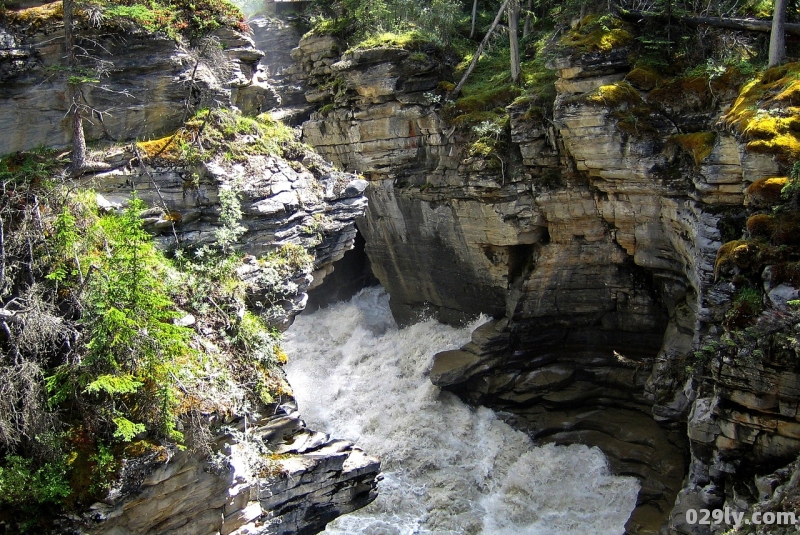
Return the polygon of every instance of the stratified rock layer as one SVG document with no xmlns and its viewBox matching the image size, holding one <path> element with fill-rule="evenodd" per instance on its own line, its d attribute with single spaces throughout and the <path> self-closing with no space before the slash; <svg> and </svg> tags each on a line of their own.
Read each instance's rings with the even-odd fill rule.
<svg viewBox="0 0 800 535">
<path fill-rule="evenodd" d="M 119 141 L 133 139 L 144 139 L 174 131 L 193 110 L 231 101 L 232 90 L 234 105 L 259 97 L 253 95 L 257 65 L 263 54 L 254 47 L 251 37 L 223 28 L 215 34 L 225 51 L 224 56 L 211 61 L 207 57 L 200 59 L 202 49 L 190 50 L 166 36 L 152 34 L 135 27 L 92 27 L 80 17 L 76 24 L 76 43 L 94 62 L 86 68 L 92 73 L 96 62 L 104 62 L 104 73 L 98 74 L 96 80 L 80 84 L 86 105 L 94 110 L 84 123 L 87 140 Z M 30 9 L 28 14 L 7 12 L 0 21 L 0 127 L 5 134 L 0 141 L 0 155 L 45 146 L 67 145 L 71 137 L 66 98 L 67 77 L 64 68 L 64 32 L 59 10 L 61 1 Z M 265 105 L 264 112 L 273 106 Z"/>
<path fill-rule="evenodd" d="M 179 243 L 197 247 L 215 242 L 221 225 L 220 190 L 235 189 L 241 202 L 243 235 L 233 247 L 246 255 L 236 273 L 249 287 L 248 305 L 255 312 L 277 305 L 284 312 L 270 319 L 274 327 L 285 328 L 306 305 L 308 290 L 319 284 L 352 245 L 356 235 L 355 220 L 366 211 L 366 182 L 355 175 L 339 172 L 310 150 L 291 161 L 261 154 L 233 164 L 221 155 L 193 164 L 164 158 L 151 160 L 143 150 L 118 144 L 91 152 L 91 160 L 107 170 L 75 177 L 75 187 L 94 191 L 101 210 L 119 210 L 134 193 L 152 208 L 143 213 L 144 225 L 164 249 Z M 230 424 L 231 432 L 223 431 L 213 448 L 231 462 L 218 463 L 156 445 L 142 456 L 124 460 L 118 485 L 84 515 L 63 520 L 63 532 L 93 534 L 289 535 L 317 533 L 338 516 L 366 505 L 375 498 L 380 463 L 348 442 L 306 429 L 292 400 L 260 408 L 264 417 L 255 421 L 216 414 L 204 416 Z M 263 55 L 249 37 L 224 28 L 214 33 L 225 52 L 217 55 L 187 48 L 171 39 L 108 21 L 93 28 L 80 15 L 77 21 L 77 45 L 97 59 L 113 62 L 107 76 L 81 85 L 86 104 L 98 112 L 83 120 L 87 140 L 130 141 L 173 133 L 199 107 L 237 107 L 252 116 L 279 105 L 281 96 L 258 64 Z M 0 126 L 6 134 L 0 140 L 0 154 L 46 146 L 65 146 L 71 139 L 66 105 L 61 3 L 22 2 L 11 3 L 0 19 Z M 274 281 L 257 258 L 289 244 L 302 246 L 314 259 L 313 267 L 295 270 L 288 280 Z M 262 472 L 252 474 L 253 458 L 267 451 L 273 455 Z M 279 303 L 268 302 L 263 293 L 282 296 Z"/>
<path fill-rule="evenodd" d="M 216 439 L 231 456 L 231 463 L 215 468 L 183 452 L 166 452 L 138 485 L 135 494 L 95 504 L 84 517 L 81 531 L 87 535 L 122 535 L 126 534 L 159 535 L 196 535 L 217 533 L 227 535 L 290 535 L 319 533 L 332 519 L 369 504 L 376 496 L 376 480 L 380 467 L 378 460 L 370 457 L 349 442 L 331 439 L 328 435 L 307 430 L 292 402 L 274 408 L 271 416 L 233 426 L 248 433 L 246 441 L 225 435 Z M 253 474 L 247 469 L 248 456 L 259 455 L 253 443 L 260 440 L 276 457 L 264 474 Z"/>
<path fill-rule="evenodd" d="M 720 334 L 720 324 L 729 305 L 732 287 L 715 281 L 715 256 L 723 240 L 721 228 L 743 218 L 744 189 L 751 181 L 780 172 L 780 165 L 770 157 L 748 152 L 734 135 L 714 128 L 723 106 L 737 95 L 733 86 L 708 99 L 675 89 L 661 101 L 628 85 L 639 105 L 633 119 L 602 98 L 592 98 L 600 87 L 624 79 L 630 69 L 627 50 L 566 56 L 553 63 L 559 74 L 553 121 L 526 112 L 526 104 L 510 106 L 512 150 L 498 161 L 469 155 L 469 132 L 448 125 L 439 113 L 437 85 L 448 76 L 448 63 L 434 53 L 415 65 L 404 50 L 357 50 L 338 57 L 338 44 L 329 36 L 306 36 L 293 54 L 315 88 L 306 95 L 310 103 L 326 104 L 303 125 L 304 139 L 340 166 L 361 172 L 370 180 L 368 214 L 359 223 L 374 272 L 391 295 L 393 313 L 403 323 L 427 313 L 453 324 L 482 312 L 496 318 L 475 331 L 471 344 L 438 355 L 430 376 L 434 383 L 502 411 L 518 426 L 543 441 L 601 445 L 617 473 L 638 475 L 643 483 L 638 506 L 627 527 L 629 533 L 659 533 L 685 481 L 687 442 L 692 444 L 692 470 L 669 525 L 673 533 L 688 533 L 680 523 L 681 503 L 699 504 L 693 497 L 732 494 L 732 484 L 699 475 L 728 469 L 722 458 L 751 450 L 753 433 L 758 434 L 764 460 L 799 451 L 787 421 L 781 434 L 755 414 L 767 412 L 773 424 L 779 407 L 797 407 L 789 371 L 774 380 L 755 381 L 766 369 L 729 368 L 740 379 L 721 382 L 714 403 L 741 411 L 714 409 L 708 433 L 697 434 L 692 416 L 687 437 L 684 425 L 690 410 L 697 412 L 696 385 L 686 373 L 686 363 L 700 345 Z M 687 130 L 711 130 L 709 153 L 698 159 L 673 137 Z M 734 437 L 715 428 L 717 415 L 742 427 Z M 698 437 L 712 447 L 698 455 Z M 763 397 L 776 401 L 764 406 Z"/>
</svg>

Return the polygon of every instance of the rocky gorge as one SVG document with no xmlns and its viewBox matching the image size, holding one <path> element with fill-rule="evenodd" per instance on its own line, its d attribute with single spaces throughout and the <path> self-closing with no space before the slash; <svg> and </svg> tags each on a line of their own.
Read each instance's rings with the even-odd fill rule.
<svg viewBox="0 0 800 535">
<path fill-rule="evenodd" d="M 754 144 L 736 122 L 741 109 L 762 108 L 762 115 L 793 118 L 793 94 L 784 97 L 786 71 L 770 73 L 754 85 L 738 74 L 660 79 L 633 66 L 628 43 L 598 51 L 559 46 L 547 65 L 556 74 L 554 96 L 518 99 L 506 107 L 508 129 L 494 134 L 492 151 L 475 145 L 474 124 L 459 122 L 446 101 L 456 59 L 434 44 L 412 50 L 391 46 L 350 49 L 333 34 L 303 33 L 283 19 L 251 20 L 252 37 L 228 25 L 211 35 L 222 46 L 191 48 L 123 21 L 96 25 L 80 17 L 83 45 L 114 66 L 98 83 L 86 85 L 85 99 L 97 113 L 85 129 L 103 169 L 74 179 L 75 186 L 92 191 L 101 210 L 118 211 L 134 194 L 150 207 L 140 217 L 163 250 L 179 242 L 198 248 L 214 245 L 224 224 L 223 192 L 234 190 L 241 202 L 237 248 L 244 256 L 235 273 L 248 287 L 245 310 L 270 317 L 270 327 L 285 329 L 356 241 L 356 223 L 374 274 L 387 291 L 395 320 L 406 325 L 428 316 L 456 326 L 483 313 L 490 317 L 462 348 L 436 354 L 429 380 L 473 405 L 486 405 L 539 443 L 600 446 L 615 474 L 635 476 L 642 484 L 627 534 L 707 534 L 713 528 L 686 523 L 687 509 L 796 508 L 797 468 L 790 463 L 800 451 L 800 390 L 790 301 L 799 297 L 784 255 L 741 239 L 743 227 L 776 197 L 764 184 L 789 173 L 787 154 Z M 210 411 L 203 416 L 226 426 L 213 440 L 213 448 L 225 461 L 220 467 L 173 447 L 158 447 L 125 461 L 114 486 L 84 514 L 63 520 L 61 529 L 87 533 L 318 533 L 335 517 L 365 505 L 375 498 L 380 462 L 351 443 L 306 428 L 288 391 L 250 416 Z M 9 134 L 0 139 L 1 154 L 67 144 L 66 93 L 53 68 L 61 63 L 61 4 L 10 6 L 2 23 L 0 118 Z M 250 118 L 270 109 L 302 130 L 302 139 L 320 155 L 297 145 L 283 154 L 209 155 L 188 158 L 175 133 L 197 109 L 235 106 Z M 768 300 L 755 334 L 729 332 L 743 278 L 756 278 Z M 276 279 L 262 257 L 298 245 L 315 260 Z M 209 326 L 188 313 L 182 320 L 199 334 L 212 336 Z M 227 141 L 253 145 L 258 135 L 238 132 Z M 200 132 L 214 119 L 211 112 L 193 125 Z M 269 462 L 252 471 L 253 457 L 269 457 Z M 742 350 L 758 346 L 760 359 Z"/>
<path fill-rule="evenodd" d="M 756 186 L 787 172 L 786 161 L 777 150 L 758 150 L 724 118 L 742 101 L 737 80 L 691 79 L 647 83 L 630 62 L 630 49 L 624 46 L 602 51 L 561 50 L 548 64 L 558 75 L 554 102 L 520 99 L 508 107 L 510 138 L 498 157 L 476 154 L 473 137 L 444 106 L 442 83 L 452 80 L 452 63 L 434 47 L 416 52 L 397 47 L 346 50 L 334 36 L 309 34 L 295 48 L 295 76 L 311 86 L 306 98 L 320 107 L 303 126 L 303 139 L 336 164 L 363 174 L 369 182 L 367 215 L 358 221 L 374 273 L 388 291 L 396 320 L 407 323 L 427 314 L 454 325 L 481 312 L 495 318 L 473 332 L 472 342 L 458 350 L 438 354 L 430 374 L 431 381 L 472 403 L 490 406 L 540 442 L 596 444 L 605 452 L 615 473 L 637 476 L 642 483 L 638 504 L 628 523 L 627 533 L 710 533 L 715 528 L 687 524 L 685 510 L 727 506 L 740 511 L 777 490 L 778 480 L 763 476 L 797 456 L 797 364 L 771 350 L 758 362 L 744 362 L 735 352 L 720 355 L 712 378 L 693 376 L 695 352 L 719 340 L 737 288 L 719 272 L 730 262 L 720 249 L 758 204 Z M 788 315 L 786 300 L 797 294 L 789 282 L 781 288 L 764 274 L 772 318 Z"/>
</svg>

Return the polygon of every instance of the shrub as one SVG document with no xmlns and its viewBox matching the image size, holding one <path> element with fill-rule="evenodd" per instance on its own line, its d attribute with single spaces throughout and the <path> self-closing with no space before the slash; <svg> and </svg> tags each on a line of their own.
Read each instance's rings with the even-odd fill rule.
<svg viewBox="0 0 800 535">
<path fill-rule="evenodd" d="M 728 328 L 743 327 L 759 314 L 763 309 L 763 301 L 761 292 L 757 288 L 749 287 L 743 287 L 737 291 L 733 298 L 732 306 L 725 318 Z"/>
<path fill-rule="evenodd" d="M 34 504 L 57 503 L 70 494 L 71 490 L 67 477 L 67 464 L 62 460 L 48 462 L 38 467 L 34 466 L 33 460 L 16 455 L 7 455 L 5 459 L 4 465 L 0 466 L 0 503 L 19 505 L 20 504 Z"/>
</svg>

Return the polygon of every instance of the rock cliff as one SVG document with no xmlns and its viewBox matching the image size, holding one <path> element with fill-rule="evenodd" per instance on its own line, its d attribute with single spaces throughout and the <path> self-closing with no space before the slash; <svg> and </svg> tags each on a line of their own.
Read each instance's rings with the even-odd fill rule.
<svg viewBox="0 0 800 535">
<path fill-rule="evenodd" d="M 98 80 L 84 84 L 85 103 L 98 112 L 85 122 L 87 140 L 101 140 L 89 153 L 104 171 L 85 173 L 71 181 L 71 189 L 92 191 L 100 211 L 118 212 L 134 194 L 150 208 L 141 214 L 144 225 L 164 250 L 179 244 L 194 251 L 215 243 L 223 226 L 221 192 L 231 189 L 242 206 L 234 248 L 245 255 L 235 273 L 248 289 L 246 308 L 267 317 L 272 328 L 285 329 L 306 304 L 308 290 L 316 286 L 353 245 L 356 218 L 364 214 L 366 182 L 354 174 L 339 172 L 311 150 L 294 143 L 291 156 L 280 157 L 281 150 L 264 150 L 234 159 L 225 145 L 216 152 L 202 149 L 189 159 L 177 147 L 185 122 L 197 109 L 211 107 L 203 127 L 216 116 L 229 121 L 241 116 L 223 109 L 235 106 L 252 117 L 279 104 L 281 96 L 258 64 L 263 55 L 249 36 L 225 26 L 215 31 L 204 43 L 192 48 L 182 40 L 148 31 L 129 22 L 101 20 L 95 23 L 85 12 L 78 13 L 78 43 L 97 61 L 106 62 L 107 72 Z M 150 445 L 125 457 L 117 480 L 103 501 L 93 504 L 87 513 L 63 520 L 61 529 L 88 534 L 181 533 L 318 534 L 328 522 L 375 499 L 380 463 L 350 443 L 307 429 L 290 395 L 284 392 L 279 400 L 240 414 L 204 413 L 202 417 L 224 427 L 212 441 L 215 463 L 172 446 Z M 60 3 L 11 6 L 0 16 L 1 60 L 0 121 L 7 135 L 0 142 L 0 155 L 45 146 L 65 146 L 70 140 L 66 114 L 65 81 L 58 73 L 63 61 L 64 33 Z M 313 262 L 280 277 L 259 259 L 289 246 L 301 249 Z M 232 144 L 235 138 L 246 145 L 272 142 L 238 132 L 223 138 Z M 189 314 L 179 321 L 204 336 L 214 333 Z M 135 141 L 166 135 L 162 140 L 141 143 Z"/>
<path fill-rule="evenodd" d="M 440 82 L 451 78 L 448 59 L 430 49 L 421 54 L 398 49 L 355 50 L 339 55 L 340 46 L 332 37 L 307 35 L 294 53 L 313 87 L 306 98 L 323 105 L 303 126 L 304 139 L 331 161 L 364 174 L 370 180 L 368 213 L 359 223 L 376 276 L 390 293 L 395 317 L 405 323 L 424 313 L 454 324 L 482 312 L 493 316 L 461 350 L 439 354 L 431 372 L 431 381 L 472 401 L 502 410 L 515 425 L 542 441 L 595 443 L 605 451 L 615 471 L 642 479 L 639 504 L 628 525 L 628 533 L 657 533 L 666 522 L 671 533 L 706 533 L 704 526 L 686 526 L 685 508 L 747 503 L 740 486 L 770 463 L 786 462 L 800 450 L 795 434 L 796 372 L 765 360 L 749 368 L 732 357 L 721 363 L 716 379 L 698 391 L 700 381 L 686 371 L 697 349 L 718 337 L 735 288 L 717 277 L 717 251 L 731 237 L 729 228 L 743 225 L 745 189 L 754 181 L 786 172 L 774 154 L 751 150 L 742 136 L 716 122 L 738 96 L 741 79 L 704 80 L 697 88 L 681 78 L 661 87 L 638 83 L 625 47 L 603 52 L 564 52 L 550 64 L 558 74 L 552 118 L 543 117 L 537 101 L 509 105 L 510 137 L 504 160 L 477 156 L 468 132 L 449 121 L 441 102 Z"/>
</svg>

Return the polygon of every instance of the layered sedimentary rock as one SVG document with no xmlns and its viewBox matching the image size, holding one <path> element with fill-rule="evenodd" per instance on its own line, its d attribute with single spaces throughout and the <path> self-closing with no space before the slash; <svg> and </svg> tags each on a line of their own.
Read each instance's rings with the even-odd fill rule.
<svg viewBox="0 0 800 535">
<path fill-rule="evenodd" d="M 303 77 L 297 76 L 297 66 L 291 54 L 303 34 L 298 25 L 280 18 L 260 16 L 249 21 L 255 46 L 260 50 L 270 51 L 261 61 L 260 65 L 264 68 L 264 73 L 270 85 L 274 87 L 280 98 L 280 107 L 274 113 L 288 121 L 294 123 L 307 119 L 313 108 L 305 100 L 306 88 Z"/>
<path fill-rule="evenodd" d="M 286 311 L 281 324 L 288 326 L 293 316 L 304 309 L 307 298 L 307 290 L 320 284 L 335 262 L 351 249 L 356 235 L 355 220 L 364 213 L 368 201 L 363 194 L 368 183 L 353 174 L 340 172 L 311 151 L 292 166 L 285 159 L 269 156 L 250 156 L 246 162 L 235 164 L 220 160 L 188 166 L 176 164 L 156 167 L 129 163 L 136 161 L 131 149 L 118 149 L 105 157 L 110 163 L 120 165 L 116 169 L 83 178 L 82 183 L 98 192 L 110 208 L 122 206 L 134 190 L 140 198 L 153 207 L 145 219 L 145 225 L 165 248 L 178 243 L 200 245 L 214 243 L 221 227 L 219 194 L 222 188 L 235 188 L 241 197 L 242 218 L 240 224 L 245 230 L 239 241 L 241 251 L 252 256 L 254 261 L 242 267 L 240 275 L 258 288 L 262 271 L 255 259 L 290 243 L 303 245 L 314 256 L 314 273 L 298 273 L 281 304 Z M 266 301 L 254 294 L 252 301 L 266 306 Z"/>
<path fill-rule="evenodd" d="M 270 408 L 270 415 L 255 421 L 231 423 L 240 436 L 220 436 L 217 441 L 230 460 L 219 466 L 200 461 L 191 455 L 162 448 L 156 448 L 137 459 L 128 460 L 122 470 L 121 488 L 112 490 L 106 502 L 95 504 L 82 518 L 78 529 L 85 534 L 162 534 L 289 535 L 318 533 L 333 519 L 365 505 L 375 498 L 379 463 L 349 442 L 331 439 L 328 435 L 308 430 L 292 402 Z M 255 474 L 252 468 L 252 459 L 262 454 L 255 443 L 259 442 L 272 451 L 275 459 Z M 127 483 L 136 493 L 123 492 Z M 240 434 L 246 429 L 248 434 L 244 441 Z"/>
<path fill-rule="evenodd" d="M 153 167 L 138 160 L 132 148 L 118 147 L 94 155 L 113 169 L 80 178 L 78 186 L 94 190 L 99 205 L 106 210 L 120 209 L 134 193 L 151 208 L 142 214 L 145 226 L 165 249 L 178 244 L 196 249 L 215 242 L 222 224 L 220 190 L 234 189 L 241 201 L 243 233 L 234 246 L 246 255 L 236 274 L 248 285 L 248 307 L 255 312 L 269 309 L 271 326 L 284 329 L 306 305 L 308 289 L 318 284 L 353 245 L 356 218 L 362 216 L 366 207 L 365 181 L 352 174 L 339 172 L 310 150 L 291 162 L 275 156 L 255 155 L 238 164 L 219 158 L 195 164 L 157 160 Z M 287 402 L 260 407 L 258 419 L 239 417 L 227 425 L 233 430 L 215 438 L 216 462 L 160 447 L 138 458 L 126 459 L 119 482 L 104 502 L 95 504 L 72 529 L 88 534 L 253 534 L 286 535 L 319 533 L 335 517 L 364 506 L 375 498 L 380 463 L 349 443 L 306 428 L 291 398 Z M 289 244 L 302 246 L 314 260 L 313 267 L 295 270 L 285 279 L 275 280 L 275 273 L 257 259 Z M 213 414 L 208 417 L 217 420 L 225 416 Z"/>
<path fill-rule="evenodd" d="M 257 65 L 264 53 L 254 47 L 250 37 L 226 28 L 218 30 L 215 36 L 226 52 L 219 58 L 202 57 L 203 49 L 192 50 L 163 35 L 149 33 L 132 25 L 106 23 L 94 28 L 83 17 L 77 17 L 77 46 L 93 59 L 87 70 L 94 73 L 80 86 L 85 102 L 93 110 L 84 125 L 87 140 L 110 140 L 144 139 L 174 131 L 192 110 L 230 101 L 245 108 L 257 108 L 247 103 L 260 101 L 270 91 L 258 85 Z M 60 1 L 48 5 L 37 1 L 36 6 L 20 11 L 7 11 L 0 20 L 0 126 L 6 134 L 0 142 L 0 155 L 42 146 L 67 145 L 71 135 L 66 102 L 67 77 L 63 70 L 64 54 L 64 34 Z M 263 107 L 264 112 L 275 105 L 267 103 Z M 102 70 L 94 70 L 102 61 Z"/>
<path fill-rule="evenodd" d="M 85 514 L 64 521 L 64 532 L 131 534 L 207 534 L 216 533 L 311 534 L 323 530 L 328 521 L 373 501 L 380 463 L 349 443 L 306 429 L 291 398 L 284 396 L 281 402 L 259 408 L 262 416 L 203 415 L 226 426 L 213 443 L 218 463 L 153 443 L 125 459 L 117 485 Z M 165 249 L 179 243 L 198 249 L 217 240 L 221 214 L 220 190 L 234 189 L 241 204 L 243 233 L 234 247 L 247 255 L 236 272 L 250 290 L 248 306 L 256 312 L 269 305 L 263 295 L 279 296 L 280 317 L 271 317 L 275 327 L 286 327 L 305 306 L 308 290 L 318 284 L 353 244 L 356 218 L 364 215 L 366 182 L 355 175 L 339 172 L 310 150 L 291 160 L 261 154 L 234 163 L 221 156 L 190 164 L 179 159 L 149 158 L 142 146 L 116 144 L 91 151 L 92 167 L 106 170 L 76 177 L 74 188 L 94 190 L 101 210 L 119 210 L 134 193 L 152 208 L 143 213 L 145 227 Z M 98 112 L 83 120 L 87 139 L 123 142 L 172 133 L 199 107 L 237 107 L 252 116 L 276 106 L 281 99 L 258 64 L 264 53 L 255 48 L 250 37 L 225 28 L 214 34 L 225 53 L 187 49 L 172 39 L 108 21 L 95 28 L 80 14 L 77 21 L 77 44 L 99 60 L 110 61 L 107 76 L 81 84 L 86 104 Z M 63 146 L 70 142 L 63 70 L 63 28 L 60 3 L 23 2 L 8 6 L 0 22 L 0 125 L 6 133 L 0 141 L 0 154 L 43 146 Z M 288 244 L 300 245 L 314 260 L 313 267 L 294 270 L 289 279 L 276 280 L 257 259 Z"/>
<path fill-rule="evenodd" d="M 725 227 L 742 220 L 744 190 L 751 181 L 780 172 L 780 164 L 768 156 L 748 152 L 734 135 L 714 126 L 725 105 L 737 95 L 734 83 L 713 98 L 676 87 L 653 94 L 624 82 L 621 96 L 602 92 L 629 75 L 628 50 L 565 55 L 552 65 L 559 74 L 552 122 L 527 112 L 525 104 L 510 105 L 511 146 L 505 161 L 471 156 L 469 133 L 448 124 L 439 111 L 437 84 L 448 77 L 447 59 L 432 54 L 415 66 L 403 49 L 347 51 L 337 62 L 338 45 L 332 37 L 306 37 L 294 53 L 316 87 L 308 93 L 308 101 L 326 105 L 303 125 L 304 139 L 341 167 L 362 172 L 370 182 L 368 215 L 359 223 L 375 273 L 390 293 L 395 317 L 407 322 L 424 313 L 454 323 L 481 312 L 493 316 L 463 349 L 438 355 L 430 379 L 472 401 L 501 409 L 518 426 L 543 441 L 596 443 L 605 450 L 616 472 L 640 476 L 644 486 L 627 530 L 631 533 L 656 533 L 667 520 L 686 473 L 685 448 L 690 441 L 692 452 L 688 483 L 671 518 L 673 533 L 689 532 L 679 519 L 686 504 L 721 503 L 723 495 L 734 496 L 733 485 L 717 474 L 736 472 L 725 458 L 746 458 L 758 435 L 764 462 L 800 450 L 793 442 L 794 371 L 756 382 L 764 371 L 731 365 L 713 400 L 697 401 L 696 385 L 684 370 L 695 349 L 721 333 L 720 324 L 729 304 L 733 287 L 715 280 L 715 260 Z M 707 151 L 698 158 L 681 133 L 703 131 Z M 781 434 L 776 430 L 779 407 L 785 411 Z M 324 69 L 311 58 L 327 58 Z M 695 431 L 701 420 L 708 432 Z"/>
</svg>

